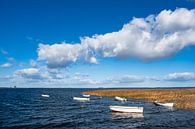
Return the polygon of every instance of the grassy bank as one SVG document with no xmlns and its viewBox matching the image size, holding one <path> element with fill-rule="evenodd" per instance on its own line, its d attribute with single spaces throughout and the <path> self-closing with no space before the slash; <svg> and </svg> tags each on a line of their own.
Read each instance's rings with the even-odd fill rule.
<svg viewBox="0 0 195 129">
<path fill-rule="evenodd" d="M 92 91 L 84 92 L 84 94 L 87 94 L 99 96 L 107 96 L 112 97 L 117 96 L 129 98 L 138 99 L 143 99 L 151 102 L 155 101 L 164 102 L 172 102 L 174 103 L 174 107 L 180 109 L 195 109 L 195 88 L 190 88 L 188 89 L 121 89 L 97 90 Z"/>
</svg>

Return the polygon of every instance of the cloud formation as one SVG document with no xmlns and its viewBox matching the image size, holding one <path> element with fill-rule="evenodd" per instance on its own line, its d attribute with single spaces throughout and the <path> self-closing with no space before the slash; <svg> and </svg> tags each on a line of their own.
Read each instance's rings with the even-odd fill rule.
<svg viewBox="0 0 195 129">
<path fill-rule="evenodd" d="M 191 81 L 195 80 L 195 73 L 191 72 L 184 72 L 180 73 L 172 73 L 167 76 L 167 78 L 166 76 L 164 80 L 169 81 L 181 81 L 179 82 L 186 81 Z"/>
<path fill-rule="evenodd" d="M 155 76 L 151 77 L 153 76 L 143 76 L 131 75 L 127 75 L 119 77 L 114 77 L 107 79 L 104 81 L 102 82 L 107 83 L 111 82 L 113 84 L 130 83 L 128 84 L 133 83 L 138 83 L 147 81 L 154 82 L 159 81 L 157 82 L 161 81 L 166 82 L 164 81 L 169 82 L 180 82 L 195 81 L 195 73 L 193 72 L 174 72 L 176 73 L 171 73 L 167 75 L 159 77 Z"/>
<path fill-rule="evenodd" d="M 103 83 L 105 83 L 110 84 L 108 83 L 117 84 L 123 84 L 134 83 L 138 83 L 146 81 L 148 78 L 147 77 L 132 75 L 123 75 L 125 76 L 117 77 L 112 77 L 103 81 Z"/>
<path fill-rule="evenodd" d="M 43 74 L 40 74 L 42 73 L 38 70 L 40 69 L 32 68 L 26 68 L 28 69 L 23 69 L 15 71 L 14 75 L 17 76 L 24 78 L 31 79 L 46 79 L 49 77 Z"/>
<path fill-rule="evenodd" d="M 44 60 L 49 68 L 53 68 L 66 67 L 70 64 L 83 60 L 89 63 L 98 64 L 97 57 L 106 57 L 129 58 L 135 58 L 148 61 L 153 60 L 160 59 L 172 56 L 185 47 L 191 45 L 195 45 L 195 9 L 190 10 L 183 8 L 179 8 L 173 11 L 169 10 L 165 10 L 161 11 L 158 15 L 150 15 L 145 18 L 134 18 L 128 23 L 123 26 L 121 30 L 114 32 L 104 34 L 100 35 L 94 35 L 91 37 L 81 37 L 81 43 L 74 44 L 64 43 L 50 45 L 40 44 L 38 50 L 38 54 L 39 60 Z"/>
<path fill-rule="evenodd" d="M 89 54 L 88 50 L 84 48 L 85 47 L 80 44 L 71 44 L 61 43 L 63 44 L 59 44 L 49 45 L 39 44 L 38 54 L 39 58 L 39 60 L 46 60 L 46 62 L 49 68 L 66 67 L 70 64 L 73 63 L 77 62 L 78 60 L 82 59 L 90 63 L 98 64 L 96 63 L 98 63 L 96 59 L 96 58 Z"/>
<path fill-rule="evenodd" d="M 12 66 L 12 64 L 10 63 L 3 63 L 5 64 L 1 64 L 0 67 L 3 68 L 8 68 Z"/>
<path fill-rule="evenodd" d="M 4 77 L 0 77 L 0 80 L 2 80 L 1 84 L 5 84 L 8 82 L 13 82 L 13 84 L 17 83 L 18 84 L 26 84 L 26 82 L 32 86 L 37 85 L 49 87 L 51 86 L 60 87 L 70 87 L 74 86 L 78 87 L 82 86 L 97 87 L 101 86 L 105 87 L 120 86 L 124 86 L 141 85 L 147 86 L 147 84 L 158 84 L 170 84 L 170 86 L 173 86 L 171 85 L 172 83 L 183 84 L 191 84 L 195 82 L 195 73 L 193 72 L 181 72 L 171 73 L 167 75 L 161 76 L 147 76 L 133 75 L 113 76 L 107 77 L 109 78 L 101 79 L 93 78 L 93 77 L 87 74 L 80 73 L 76 73 L 72 75 L 67 76 L 63 71 L 60 72 L 59 70 L 55 69 L 44 69 L 30 68 L 26 68 L 28 69 L 23 69 L 15 71 L 13 75 L 14 76 Z"/>
<path fill-rule="evenodd" d="M 86 74 L 76 73 L 73 79 L 72 83 L 69 84 L 73 85 L 77 84 L 78 85 L 121 85 L 119 84 L 125 85 L 134 84 L 138 84 L 146 82 L 180 82 L 186 82 L 195 81 L 195 73 L 191 72 L 179 72 L 177 73 L 171 73 L 167 75 L 163 76 L 147 76 L 131 75 L 127 75 L 111 77 L 108 78 L 103 80 L 97 80 L 93 79 L 88 75 Z M 64 83 L 66 83 L 65 81 Z"/>
<path fill-rule="evenodd" d="M 29 62 L 32 67 L 37 67 L 37 64 L 35 60 L 31 59 Z"/>
<path fill-rule="evenodd" d="M 18 76 L 21 80 L 21 78 L 28 81 L 30 80 L 33 81 L 31 80 L 42 81 L 48 81 L 50 82 L 56 80 L 66 79 L 69 77 L 63 74 L 60 74 L 62 73 L 58 70 L 54 69 L 50 69 L 43 67 L 41 68 L 28 68 L 24 69 L 16 70 L 13 75 L 16 79 Z"/>
<path fill-rule="evenodd" d="M 88 74 L 75 73 L 73 80 L 74 80 L 75 84 L 80 85 L 86 85 L 90 84 L 94 85 L 98 84 L 102 84 L 103 83 L 99 81 L 91 78 Z"/>
</svg>

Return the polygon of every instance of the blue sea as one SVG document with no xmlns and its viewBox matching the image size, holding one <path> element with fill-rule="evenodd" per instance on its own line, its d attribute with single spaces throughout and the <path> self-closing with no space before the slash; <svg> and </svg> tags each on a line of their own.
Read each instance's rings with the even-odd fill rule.
<svg viewBox="0 0 195 129">
<path fill-rule="evenodd" d="M 116 101 L 111 97 L 101 97 L 91 96 L 89 102 L 79 102 L 72 99 L 75 96 L 80 96 L 83 91 L 95 90 L 93 89 L 75 89 L 61 88 L 57 89 L 51 88 L 45 89 L 47 88 L 2 88 L 0 91 L 0 128 L 21 129 L 59 129 L 57 128 L 64 129 L 121 129 L 119 128 L 126 129 L 195 129 L 195 110 L 189 110 L 169 109 L 162 107 L 156 106 L 152 103 L 147 102 L 143 100 L 138 100 L 130 99 L 129 98 L 127 102 L 123 103 Z M 144 106 L 144 114 L 136 114 L 116 113 L 110 112 L 109 105 L 139 106 Z M 45 98 L 40 95 L 45 94 L 51 95 L 49 98 Z"/>
</svg>

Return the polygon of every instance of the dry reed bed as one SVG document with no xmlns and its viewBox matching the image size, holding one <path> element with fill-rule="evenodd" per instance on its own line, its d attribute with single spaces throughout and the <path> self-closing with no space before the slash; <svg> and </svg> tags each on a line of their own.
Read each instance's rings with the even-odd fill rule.
<svg viewBox="0 0 195 129">
<path fill-rule="evenodd" d="M 84 92 L 84 94 L 88 94 L 98 96 L 107 96 L 112 97 L 117 96 L 129 98 L 138 99 L 143 99 L 152 102 L 156 101 L 163 102 L 172 102 L 174 103 L 174 107 L 180 109 L 195 109 L 195 88 L 182 89 L 182 88 L 180 89 L 121 89 L 97 90 L 92 91 Z"/>
</svg>

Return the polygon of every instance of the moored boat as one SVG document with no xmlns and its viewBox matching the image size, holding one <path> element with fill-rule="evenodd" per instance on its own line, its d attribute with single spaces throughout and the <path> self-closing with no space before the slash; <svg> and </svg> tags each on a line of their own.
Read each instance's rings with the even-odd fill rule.
<svg viewBox="0 0 195 129">
<path fill-rule="evenodd" d="M 115 100 L 122 101 L 127 101 L 127 99 L 125 98 L 119 97 L 117 96 L 116 95 Z"/>
<path fill-rule="evenodd" d="M 90 98 L 86 98 L 78 97 L 73 97 L 73 100 L 82 101 L 90 101 Z"/>
<path fill-rule="evenodd" d="M 108 107 L 112 110 L 111 111 L 116 112 L 120 112 L 123 113 L 121 112 L 128 113 L 143 113 L 143 107 L 137 107 L 123 106 L 110 106 Z"/>
<path fill-rule="evenodd" d="M 156 102 L 152 102 L 157 106 L 161 106 L 168 107 L 173 107 L 174 103 L 161 103 L 157 101 L 154 101 Z"/>
<path fill-rule="evenodd" d="M 87 94 L 83 94 L 83 97 L 89 97 L 91 96 Z"/>
<path fill-rule="evenodd" d="M 46 94 L 43 94 L 40 96 L 45 97 L 50 97 L 50 96 Z"/>
</svg>

